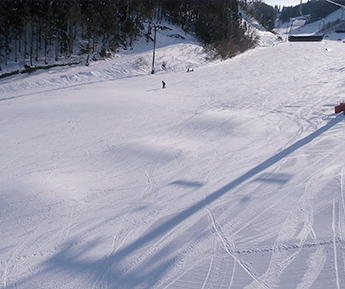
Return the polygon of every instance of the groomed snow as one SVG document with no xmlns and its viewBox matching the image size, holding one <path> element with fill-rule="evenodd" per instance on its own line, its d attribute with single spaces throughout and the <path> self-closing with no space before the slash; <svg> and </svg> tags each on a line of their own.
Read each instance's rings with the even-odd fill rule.
<svg viewBox="0 0 345 289">
<path fill-rule="evenodd" d="M 81 66 L 58 68 L 2 79 L 0 85 L 0 237 L 0 288 L 59 288 L 63 289 L 82 288 L 191 288 L 345 288 L 345 232 L 344 165 L 345 153 L 344 114 L 334 115 L 334 106 L 344 99 L 345 44 L 341 41 L 326 40 L 318 43 L 282 43 L 254 49 L 227 61 L 208 63 L 200 45 L 191 38 L 160 46 L 157 51 L 157 74 L 149 75 L 152 51 L 147 48 L 122 54 L 119 58 L 85 67 Z M 168 84 L 166 89 L 161 88 L 162 79 Z M 166 70 L 160 69 L 163 62 L 168 66 Z M 186 68 L 194 68 L 194 72 L 186 72 Z"/>
</svg>

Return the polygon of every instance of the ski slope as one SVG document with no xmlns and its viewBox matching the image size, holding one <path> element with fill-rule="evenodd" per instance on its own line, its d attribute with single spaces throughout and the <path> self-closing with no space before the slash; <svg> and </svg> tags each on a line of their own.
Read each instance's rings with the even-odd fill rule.
<svg viewBox="0 0 345 289">
<path fill-rule="evenodd" d="M 334 106 L 344 99 L 345 43 L 328 40 L 318 43 L 282 43 L 254 49 L 227 61 L 208 63 L 198 43 L 190 39 L 159 47 L 157 51 L 158 74 L 149 75 L 151 51 L 143 49 L 122 54 L 119 58 L 85 67 L 81 66 L 58 68 L 2 79 L 0 83 L 0 237 L 0 288 L 62 288 L 117 288 L 199 288 L 345 288 L 345 203 L 344 199 L 345 153 L 344 114 L 334 115 Z M 158 67 L 164 60 L 167 64 L 166 71 Z M 168 84 L 166 89 L 161 88 L 162 79 Z M 194 68 L 194 72 L 187 73 L 186 68 Z"/>
</svg>

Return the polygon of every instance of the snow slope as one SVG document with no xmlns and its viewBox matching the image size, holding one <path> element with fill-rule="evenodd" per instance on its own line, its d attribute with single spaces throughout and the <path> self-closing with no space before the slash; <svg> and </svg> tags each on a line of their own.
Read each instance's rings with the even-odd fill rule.
<svg viewBox="0 0 345 289">
<path fill-rule="evenodd" d="M 58 68 L 4 79 L 0 84 L 0 184 L 0 288 L 23 288 L 244 288 L 345 288 L 345 245 L 344 159 L 345 155 L 344 115 L 333 114 L 333 107 L 344 99 L 344 43 L 328 40 L 318 43 L 287 43 L 254 49 L 227 61 L 206 64 L 196 42 L 158 48 L 157 56 L 178 64 L 169 71 L 160 70 L 152 76 L 140 65 L 135 68 L 133 59 L 149 59 L 149 51 L 134 52 L 112 61 L 95 64 L 89 67 Z M 194 72 L 186 73 L 186 66 L 194 67 Z M 167 83 L 167 89 L 161 89 L 161 79 Z"/>
</svg>

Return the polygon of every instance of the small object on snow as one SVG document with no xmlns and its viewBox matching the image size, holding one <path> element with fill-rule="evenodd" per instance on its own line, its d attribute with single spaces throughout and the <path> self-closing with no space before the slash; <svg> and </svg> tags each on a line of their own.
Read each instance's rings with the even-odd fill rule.
<svg viewBox="0 0 345 289">
<path fill-rule="evenodd" d="M 335 106 L 335 113 L 340 113 L 338 112 L 344 111 L 345 114 L 345 103 L 343 102 L 342 101 L 339 105 Z"/>
<path fill-rule="evenodd" d="M 166 87 L 166 83 L 162 80 L 162 88 L 164 89 Z"/>
</svg>

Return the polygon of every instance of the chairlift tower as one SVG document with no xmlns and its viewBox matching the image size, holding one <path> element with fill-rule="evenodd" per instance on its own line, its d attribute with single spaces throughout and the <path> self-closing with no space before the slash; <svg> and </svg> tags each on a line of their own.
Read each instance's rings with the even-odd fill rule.
<svg viewBox="0 0 345 289">
<path fill-rule="evenodd" d="M 154 26 L 154 38 L 153 53 L 152 65 L 151 74 L 154 74 L 155 72 L 154 66 L 155 64 L 155 57 L 156 41 L 157 25 L 156 23 Z"/>
<path fill-rule="evenodd" d="M 162 26 L 158 25 L 161 23 L 162 19 L 162 7 L 159 7 L 159 8 L 155 10 L 155 14 L 154 18 L 156 19 L 156 23 L 153 25 L 154 31 L 154 39 L 153 52 L 152 65 L 151 74 L 154 74 L 155 72 L 155 58 L 156 42 L 157 28 L 161 28 Z"/>
</svg>

